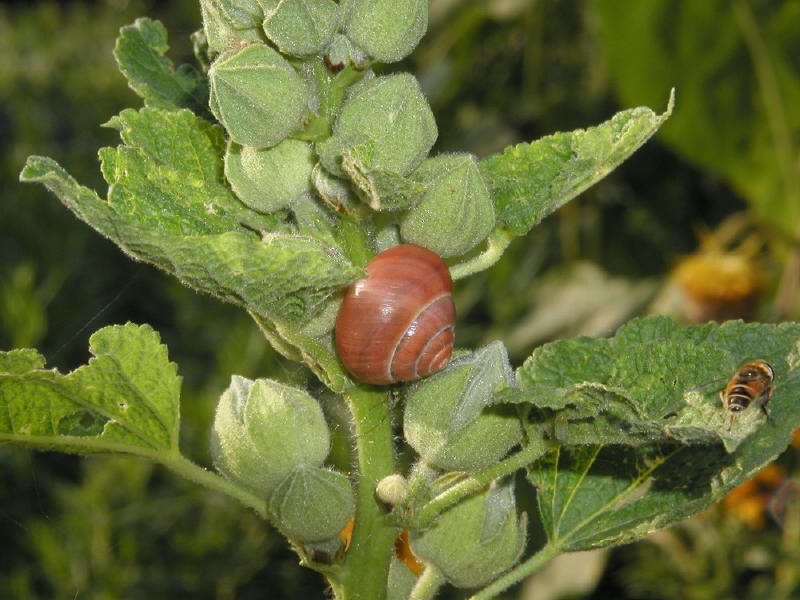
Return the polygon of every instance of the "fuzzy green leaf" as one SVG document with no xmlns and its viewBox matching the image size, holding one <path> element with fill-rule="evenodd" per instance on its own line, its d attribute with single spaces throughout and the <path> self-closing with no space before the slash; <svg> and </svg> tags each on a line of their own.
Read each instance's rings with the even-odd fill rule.
<svg viewBox="0 0 800 600">
<path fill-rule="evenodd" d="M 120 70 L 128 80 L 130 88 L 144 100 L 147 106 L 166 109 L 189 108 L 205 111 L 207 103 L 207 92 L 197 72 L 188 65 L 182 65 L 175 71 L 172 61 L 164 56 L 168 49 L 166 28 L 159 22 L 146 18 L 139 18 L 133 24 L 122 27 L 114 49 L 114 54 Z"/>
<path fill-rule="evenodd" d="M 19 350 L 0 354 L 0 442 L 14 442 L 78 453 L 103 452 L 121 452 L 156 458 L 160 453 L 178 453 L 180 378 L 175 364 L 168 361 L 167 347 L 160 343 L 159 335 L 148 326 L 130 324 L 102 328 L 89 339 L 93 357 L 87 364 L 66 375 L 43 368 L 44 359 L 33 350 Z"/>
<path fill-rule="evenodd" d="M 514 399 L 531 403 L 540 409 L 543 427 L 552 427 L 551 435 L 564 444 L 623 444 L 632 445 L 675 441 L 706 444 L 723 443 L 730 453 L 748 437 L 762 431 L 764 415 L 755 408 L 740 414 L 731 430 L 727 432 L 728 416 L 717 396 L 740 364 L 760 357 L 771 364 L 784 382 L 797 367 L 800 325 L 791 323 L 777 325 L 747 324 L 737 321 L 699 326 L 680 326 L 665 317 L 630 321 L 611 339 L 578 338 L 551 343 L 538 348 L 516 373 L 521 392 Z M 779 397 L 793 387 L 778 383 Z"/>
<path fill-rule="evenodd" d="M 672 94 L 665 114 L 658 115 L 648 108 L 640 107 L 622 111 L 603 124 L 583 130 L 557 133 L 530 143 L 523 143 L 508 148 L 502 153 L 489 156 L 481 161 L 481 170 L 492 190 L 498 224 L 504 226 L 517 235 L 523 235 L 547 216 L 604 177 L 625 160 L 652 136 L 672 113 L 675 98 Z"/>
<path fill-rule="evenodd" d="M 147 146 L 156 139 L 143 133 L 143 144 L 105 151 L 103 168 L 108 177 L 119 177 L 119 183 L 111 186 L 108 202 L 78 183 L 52 159 L 30 156 L 20 180 L 40 182 L 56 194 L 63 203 L 79 217 L 135 258 L 154 264 L 177 277 L 187 285 L 242 306 L 268 319 L 286 322 L 304 322 L 324 310 L 334 292 L 358 277 L 361 272 L 321 240 L 310 236 L 279 232 L 260 237 L 238 221 L 267 225 L 278 221 L 274 218 L 258 214 L 241 205 L 227 188 L 207 177 L 209 172 L 220 173 L 222 168 L 220 155 L 213 156 L 209 145 L 202 151 L 186 157 L 168 149 L 170 136 L 181 137 L 181 129 L 165 131 L 160 147 Z M 204 138 L 188 136 L 181 148 L 196 150 Z M 172 115 L 168 120 L 195 118 L 187 111 L 159 115 Z M 126 163 L 127 171 L 119 170 L 119 161 L 128 161 L 133 154 L 140 158 Z M 199 193 L 197 189 L 208 190 L 209 196 Z M 195 202 L 204 202 L 201 208 Z"/>
<path fill-rule="evenodd" d="M 786 448 L 800 422 L 800 325 L 791 322 L 778 325 L 745 324 L 739 321 L 693 327 L 677 325 L 664 317 L 631 322 L 609 340 L 576 339 L 542 346 L 519 370 L 520 396 L 541 408 L 533 410 L 533 421 L 527 424 L 530 432 L 554 436 L 565 444 L 529 469 L 529 480 L 537 487 L 540 512 L 550 540 L 567 551 L 629 542 L 706 508 L 778 456 Z M 767 419 L 754 405 L 739 414 L 730 431 L 726 431 L 729 419 L 717 395 L 741 363 L 760 357 L 773 365 L 778 376 Z M 553 413 L 552 422 L 537 422 L 539 413 Z"/>
<path fill-rule="evenodd" d="M 172 111 L 147 108 L 138 111 L 127 109 L 106 124 L 119 130 L 124 144 L 115 148 L 100 149 L 103 174 L 109 184 L 109 202 L 119 214 L 140 224 L 165 233 L 186 235 L 225 232 L 241 228 L 241 222 L 255 228 L 266 228 L 274 224 L 274 220 L 247 209 L 224 183 L 223 166 L 220 157 L 225 153 L 225 141 L 221 128 L 197 117 L 188 110 Z"/>
</svg>

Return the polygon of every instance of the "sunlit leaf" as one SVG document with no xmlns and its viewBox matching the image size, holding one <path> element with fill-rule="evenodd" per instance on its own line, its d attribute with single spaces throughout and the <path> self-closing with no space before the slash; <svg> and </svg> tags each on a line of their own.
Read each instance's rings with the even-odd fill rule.
<svg viewBox="0 0 800 600">
<path fill-rule="evenodd" d="M 664 317 L 631 322 L 610 339 L 581 338 L 544 345 L 519 369 L 520 399 L 536 405 L 526 426 L 530 434 L 555 438 L 563 444 L 529 469 L 529 479 L 538 490 L 538 504 L 546 532 L 552 541 L 568 551 L 628 542 L 706 508 L 778 456 L 786 448 L 800 422 L 800 325 L 791 322 L 778 325 L 746 324 L 738 321 L 694 327 L 677 325 Z M 728 416 L 717 395 L 740 363 L 760 357 L 773 365 L 779 378 L 769 404 L 769 419 L 753 405 L 739 414 L 728 432 Z"/>
<path fill-rule="evenodd" d="M 168 361 L 166 346 L 160 343 L 159 335 L 148 326 L 127 325 L 102 328 L 90 338 L 90 349 L 93 355 L 88 364 L 64 375 L 55 370 L 44 369 L 44 359 L 36 351 L 25 349 L 0 354 L 0 442 L 9 441 L 71 452 L 119 452 L 154 457 L 161 453 L 178 453 L 180 378 L 175 364 Z"/>
<path fill-rule="evenodd" d="M 139 18 L 132 24 L 121 28 L 114 50 L 114 55 L 121 72 L 125 75 L 131 88 L 144 99 L 147 106 L 170 109 L 187 108 L 206 110 L 207 102 L 207 91 L 198 73 L 188 65 L 182 65 L 176 70 L 170 60 L 164 56 L 168 49 L 166 28 L 159 22 L 146 18 Z"/>
<path fill-rule="evenodd" d="M 674 98 L 673 94 L 665 113 L 658 115 L 648 108 L 641 107 L 622 111 L 603 124 L 583 130 L 557 133 L 530 143 L 522 143 L 508 148 L 502 153 L 489 156 L 481 161 L 481 170 L 492 190 L 498 224 L 505 226 L 517 235 L 523 235 L 544 218 L 604 177 L 626 159 L 655 133 L 672 112 Z"/>
<path fill-rule="evenodd" d="M 21 176 L 21 180 L 40 182 L 53 191 L 70 210 L 137 259 L 152 263 L 171 273 L 190 286 L 239 305 L 267 318 L 291 322 L 309 319 L 322 310 L 333 293 L 357 277 L 361 272 L 320 240 L 309 236 L 286 234 L 267 234 L 262 238 L 241 226 L 227 232 L 180 234 L 175 229 L 201 227 L 199 222 L 185 217 L 180 206 L 164 207 L 163 219 L 159 219 L 154 201 L 151 205 L 154 210 L 147 212 L 147 199 L 139 195 L 136 204 L 121 202 L 121 208 L 100 198 L 92 191 L 80 185 L 51 159 L 31 156 Z M 222 230 L 227 214 L 208 219 L 206 226 Z M 179 189 L 192 178 L 188 172 L 183 180 L 177 175 L 171 179 L 172 189 Z M 161 189 L 140 173 L 136 181 L 147 189 Z M 128 182 L 136 176 L 129 174 L 124 176 Z"/>
</svg>

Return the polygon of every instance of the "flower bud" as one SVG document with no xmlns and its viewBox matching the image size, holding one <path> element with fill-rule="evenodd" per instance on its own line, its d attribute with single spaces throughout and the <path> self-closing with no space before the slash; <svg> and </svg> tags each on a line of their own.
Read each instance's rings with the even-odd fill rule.
<svg viewBox="0 0 800 600">
<path fill-rule="evenodd" d="M 261 41 L 260 30 L 260 9 L 257 14 L 236 9 L 229 0 L 201 0 L 200 4 L 203 23 L 203 27 L 210 54 L 217 54 L 229 48 L 243 44 Z"/>
<path fill-rule="evenodd" d="M 285 54 L 296 56 L 306 56 L 319 53 L 331 40 L 339 22 L 339 6 L 332 0 L 282 0 L 274 9 L 266 14 L 263 27 L 268 38 Z"/>
<path fill-rule="evenodd" d="M 408 489 L 408 484 L 405 478 L 399 474 L 392 474 L 381 479 L 376 486 L 376 495 L 380 501 L 390 507 L 397 505 L 405 499 Z"/>
<path fill-rule="evenodd" d="M 442 514 L 430 530 L 412 533 L 409 540 L 412 551 L 420 559 L 436 566 L 454 587 L 467 588 L 483 586 L 516 563 L 524 549 L 526 538 L 526 518 L 517 519 L 515 502 L 512 485 L 507 483 L 498 485 L 493 484 L 485 491 L 463 500 Z"/>
<path fill-rule="evenodd" d="M 408 600 L 416 582 L 418 577 L 399 559 L 394 554 L 391 559 L 387 583 L 387 600 Z"/>
<path fill-rule="evenodd" d="M 359 199 L 376 211 L 387 210 L 392 211 L 406 208 L 420 199 L 425 191 L 425 185 L 414 180 L 380 168 L 375 169 L 368 166 L 372 160 L 372 144 L 366 143 L 351 149 L 344 151 L 342 157 L 342 167 L 353 183 Z"/>
<path fill-rule="evenodd" d="M 317 151 L 324 168 L 337 175 L 344 175 L 341 163 L 343 151 L 359 147 L 358 157 L 367 167 L 391 172 L 400 175 L 406 175 L 420 164 L 436 140 L 437 134 L 436 124 L 431 110 L 414 77 L 407 73 L 364 80 L 353 86 L 336 122 L 331 137 L 317 144 Z"/>
<path fill-rule="evenodd" d="M 353 512 L 354 502 L 350 481 L 345 475 L 327 469 L 305 465 L 299 465 L 287 476 L 274 491 L 269 502 L 269 510 L 281 530 L 289 539 L 303 543 L 320 541 L 333 538 L 346 526 Z"/>
<path fill-rule="evenodd" d="M 345 208 L 351 206 L 356 200 L 351 193 L 351 189 L 346 180 L 340 179 L 332 175 L 325 170 L 319 162 L 312 168 L 311 178 L 312 184 L 322 200 L 335 209 Z"/>
<path fill-rule="evenodd" d="M 229 22 L 237 29 L 244 29 L 256 27 L 259 25 L 263 17 L 263 12 L 260 0 L 210 0 L 219 7 L 220 11 Z M 267 0 L 268 2 L 273 0 Z"/>
<path fill-rule="evenodd" d="M 318 402 L 304 391 L 267 379 L 252 380 L 233 375 L 231 384 L 220 397 L 211 436 L 211 453 L 216 468 L 221 474 L 247 487 L 260 496 L 268 497 L 278 484 L 298 465 L 320 466 L 328 454 L 330 443 L 329 429 Z"/>
<path fill-rule="evenodd" d="M 425 462 L 445 470 L 473 472 L 489 466 L 502 458 L 522 437 L 521 426 L 513 406 L 504 404 L 492 405 L 494 395 L 506 391 L 515 384 L 505 348 L 501 342 L 494 342 L 483 348 L 453 360 L 446 369 L 412 385 L 408 393 L 404 414 L 404 437 Z"/>
<path fill-rule="evenodd" d="M 406 0 L 399 2 L 388 0 L 351 0 L 347 17 L 346 34 L 370 55 L 380 61 L 388 63 L 398 61 L 412 52 L 426 31 L 428 22 L 428 0 Z"/>
<path fill-rule="evenodd" d="M 404 241 L 425 247 L 445 258 L 464 254 L 488 236 L 495 224 L 494 209 L 488 187 L 480 172 L 477 162 L 472 155 L 461 154 L 442 156 L 428 159 L 412 174 L 412 178 L 427 185 L 427 190 L 421 200 L 407 212 L 401 224 L 401 235 Z"/>
<path fill-rule="evenodd" d="M 230 143 L 225 158 L 225 175 L 235 193 L 244 204 L 257 211 L 267 213 L 287 207 L 298 196 L 311 190 L 310 181 L 311 172 L 314 164 L 312 151 L 310 145 L 299 140 L 285 139 L 274 147 L 262 149 Z"/>
<path fill-rule="evenodd" d="M 325 53 L 325 58 L 328 66 L 333 72 L 337 72 L 349 66 L 352 66 L 358 69 L 366 68 L 367 56 L 363 50 L 354 44 L 347 36 L 340 34 L 335 34 Z"/>
<path fill-rule="evenodd" d="M 280 54 L 265 44 L 252 44 L 241 49 L 225 52 L 216 59 L 209 70 L 210 92 L 209 106 L 217 119 L 224 126 L 232 140 L 240 144 L 258 147 L 273 146 L 301 127 L 303 118 L 307 110 L 308 89 L 302 79 Z"/>
</svg>

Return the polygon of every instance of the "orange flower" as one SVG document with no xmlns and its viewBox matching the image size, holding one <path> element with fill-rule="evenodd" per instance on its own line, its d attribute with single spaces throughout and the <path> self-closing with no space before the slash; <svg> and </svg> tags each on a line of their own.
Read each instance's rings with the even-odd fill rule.
<svg viewBox="0 0 800 600">
<path fill-rule="evenodd" d="M 758 298 L 768 282 L 765 272 L 758 255 L 763 245 L 763 236 L 756 232 L 752 233 L 752 224 L 745 213 L 737 213 L 726 219 L 713 231 L 707 231 L 699 233 L 699 247 L 696 252 L 684 257 L 672 270 L 671 279 L 683 293 L 685 302 L 683 308 L 685 317 L 691 322 L 702 323 L 711 320 L 720 321 L 735 318 L 751 318 L 755 310 Z"/>
</svg>

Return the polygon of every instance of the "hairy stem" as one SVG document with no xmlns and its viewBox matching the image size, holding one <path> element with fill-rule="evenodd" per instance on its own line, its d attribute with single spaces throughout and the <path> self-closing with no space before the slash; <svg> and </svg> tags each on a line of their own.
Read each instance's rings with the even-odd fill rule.
<svg viewBox="0 0 800 600">
<path fill-rule="evenodd" d="M 557 544 L 548 543 L 537 552 L 525 561 L 468 599 L 469 600 L 490 600 L 498 596 L 503 591 L 534 573 L 552 559 L 562 552 L 560 548 Z"/>
<path fill-rule="evenodd" d="M 176 453 L 158 459 L 166 467 L 189 480 L 236 499 L 246 506 L 253 509 L 262 518 L 269 519 L 269 514 L 267 510 L 267 504 L 265 499 L 201 466 Z"/>
<path fill-rule="evenodd" d="M 436 594 L 446 581 L 441 571 L 431 564 L 427 564 L 423 572 L 415 584 L 407 600 L 432 600 Z"/>
<path fill-rule="evenodd" d="M 422 528 L 428 526 L 437 516 L 463 499 L 478 492 L 494 480 L 511 474 L 535 461 L 549 450 L 550 446 L 542 442 L 529 444 L 521 450 L 492 466 L 476 473 L 454 485 L 434 498 L 419 510 L 414 521 L 414 526 Z"/>
<path fill-rule="evenodd" d="M 338 600 L 382 600 L 386 597 L 388 575 L 394 540 L 400 532 L 399 528 L 391 524 L 384 509 L 375 496 L 376 484 L 384 477 L 394 472 L 394 456 L 389 399 L 389 392 L 360 386 L 346 395 L 353 416 L 358 468 L 357 498 L 354 530 L 338 584 L 333 588 L 339 590 Z"/>
<path fill-rule="evenodd" d="M 433 479 L 439 471 L 436 468 L 426 463 L 420 459 L 410 472 L 408 479 L 408 488 L 404 499 L 394 507 L 393 514 L 402 518 L 408 518 L 410 507 L 414 506 L 421 495 L 426 492 L 429 481 Z"/>
<path fill-rule="evenodd" d="M 463 262 L 450 267 L 450 273 L 453 280 L 457 280 L 489 268 L 498 261 L 509 244 L 514 237 L 513 233 L 501 228 L 497 228 L 490 235 L 487 241 L 487 247 L 482 253 Z"/>
</svg>

